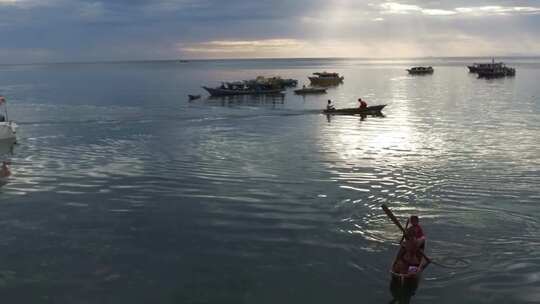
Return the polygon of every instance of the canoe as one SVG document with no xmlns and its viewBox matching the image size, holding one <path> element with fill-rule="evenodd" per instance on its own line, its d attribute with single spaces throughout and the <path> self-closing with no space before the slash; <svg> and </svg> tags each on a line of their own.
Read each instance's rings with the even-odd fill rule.
<svg viewBox="0 0 540 304">
<path fill-rule="evenodd" d="M 204 89 L 212 96 L 223 96 L 246 95 L 256 95 L 273 94 L 277 94 L 282 92 L 284 90 L 280 89 L 240 89 L 242 90 L 233 89 L 211 88 L 203 86 Z"/>
<path fill-rule="evenodd" d="M 421 270 L 416 272 L 402 273 L 396 267 L 399 259 L 403 252 L 404 248 L 400 244 L 400 248 L 397 253 L 390 268 L 391 277 L 390 286 L 390 290 L 393 297 L 402 303 L 409 303 L 408 301 L 415 293 L 419 285 L 423 272 L 429 263 L 425 259 L 424 257 L 421 257 Z M 425 250 L 426 243 L 424 242 L 421 248 Z"/>
<path fill-rule="evenodd" d="M 201 95 L 188 95 L 189 100 L 195 100 L 201 98 Z"/>
<path fill-rule="evenodd" d="M 296 95 L 297 94 L 301 95 L 308 94 L 319 94 L 326 93 L 326 89 L 322 88 L 302 88 L 304 89 L 299 89 L 294 91 Z"/>
<path fill-rule="evenodd" d="M 364 109 L 356 108 L 347 108 L 331 110 L 323 110 L 324 115 L 325 114 L 338 115 L 381 115 L 381 113 L 382 109 L 387 105 L 378 105 L 374 106 L 368 106 L 368 107 Z"/>
</svg>

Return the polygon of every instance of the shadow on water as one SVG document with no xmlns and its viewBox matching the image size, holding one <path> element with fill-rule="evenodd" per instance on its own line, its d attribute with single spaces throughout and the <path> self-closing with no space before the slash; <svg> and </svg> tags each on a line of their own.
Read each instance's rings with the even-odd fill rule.
<svg viewBox="0 0 540 304">
<path fill-rule="evenodd" d="M 9 168 L 10 163 L 7 157 L 13 155 L 13 151 L 15 144 L 15 140 L 1 140 L 0 143 L 0 187 L 2 187 L 8 183 L 9 176 L 12 174 Z"/>
<path fill-rule="evenodd" d="M 5 156 L 9 155 L 13 155 L 13 152 L 16 142 L 14 139 L 10 139 L 6 140 L 0 140 L 0 160 L 4 158 Z"/>
<path fill-rule="evenodd" d="M 214 103 L 216 102 L 221 103 L 222 106 L 227 106 L 235 104 L 255 105 L 272 103 L 271 104 L 285 104 L 285 94 L 281 93 L 280 94 L 258 95 L 244 95 L 222 96 L 210 96 L 204 101 Z"/>
<path fill-rule="evenodd" d="M 388 304 L 406 304 L 410 303 L 411 299 L 415 294 L 418 288 L 420 279 L 406 279 L 402 281 L 402 279 L 393 275 L 390 284 L 390 291 L 393 299 Z"/>
</svg>

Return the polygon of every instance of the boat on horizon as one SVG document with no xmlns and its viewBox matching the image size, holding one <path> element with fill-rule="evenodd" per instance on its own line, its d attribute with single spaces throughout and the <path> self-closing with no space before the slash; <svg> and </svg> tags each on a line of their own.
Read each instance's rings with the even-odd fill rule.
<svg viewBox="0 0 540 304">
<path fill-rule="evenodd" d="M 475 63 L 468 67 L 470 73 L 477 73 L 479 78 L 496 78 L 510 76 L 515 76 L 516 72 L 515 68 L 508 67 L 505 63 L 501 62 L 495 62 L 493 57 L 491 63 Z"/>
<path fill-rule="evenodd" d="M 433 74 L 434 70 L 433 67 L 429 66 L 427 67 L 420 66 L 416 67 L 413 67 L 409 69 L 407 69 L 408 73 L 412 75 L 420 75 Z"/>
</svg>

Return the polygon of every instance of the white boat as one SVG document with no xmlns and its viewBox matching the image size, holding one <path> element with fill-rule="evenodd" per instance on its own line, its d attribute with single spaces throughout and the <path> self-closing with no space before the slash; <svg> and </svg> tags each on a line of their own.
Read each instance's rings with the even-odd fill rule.
<svg viewBox="0 0 540 304">
<path fill-rule="evenodd" d="M 2 96 L 0 96 L 0 107 L 2 107 L 3 111 L 0 111 L 0 140 L 15 140 L 16 138 L 16 132 L 17 124 L 13 122 L 8 120 L 6 99 Z"/>
</svg>

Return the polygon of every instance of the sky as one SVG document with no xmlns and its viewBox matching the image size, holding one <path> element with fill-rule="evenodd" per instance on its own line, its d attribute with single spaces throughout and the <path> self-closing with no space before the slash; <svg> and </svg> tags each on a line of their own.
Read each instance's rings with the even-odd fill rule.
<svg viewBox="0 0 540 304">
<path fill-rule="evenodd" d="M 352 0 L 86 0 L 0 0 L 0 63 L 66 62 L 77 61 L 243 58 L 367 57 L 372 58 L 447 56 L 540 56 L 540 0 L 442 0 L 374 1 Z"/>
</svg>

